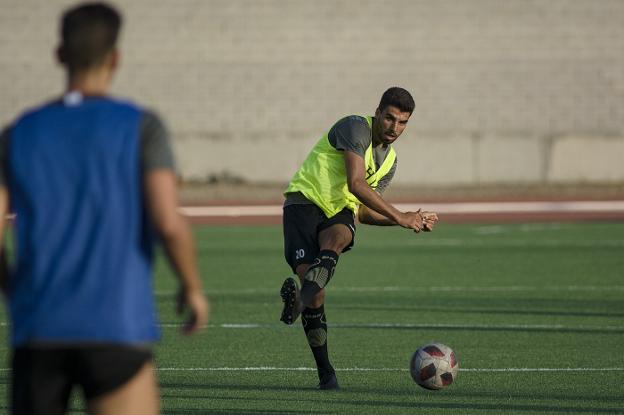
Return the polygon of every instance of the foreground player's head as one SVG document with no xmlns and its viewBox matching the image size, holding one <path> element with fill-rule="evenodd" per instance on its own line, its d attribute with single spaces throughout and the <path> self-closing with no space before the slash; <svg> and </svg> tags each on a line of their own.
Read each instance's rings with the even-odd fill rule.
<svg viewBox="0 0 624 415">
<path fill-rule="evenodd" d="M 57 51 L 58 59 L 66 68 L 71 76 L 80 73 L 107 66 L 113 69 L 117 66 L 118 54 L 116 45 L 122 21 L 121 15 L 112 7 L 103 3 L 85 3 L 67 10 L 63 15 L 60 28 L 61 42 Z"/>
<path fill-rule="evenodd" d="M 386 146 L 394 142 L 400 136 L 407 125 L 407 123 L 415 107 L 415 103 L 410 93 L 405 89 L 398 87 L 392 87 L 384 92 L 375 113 L 375 122 L 373 128 L 373 143 L 375 146 L 381 144 Z"/>
</svg>

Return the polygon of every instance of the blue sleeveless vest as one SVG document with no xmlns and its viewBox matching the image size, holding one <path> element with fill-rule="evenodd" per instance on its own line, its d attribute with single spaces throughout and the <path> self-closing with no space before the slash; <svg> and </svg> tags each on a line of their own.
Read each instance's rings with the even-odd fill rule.
<svg viewBox="0 0 624 415">
<path fill-rule="evenodd" d="M 133 105 L 102 97 L 88 97 L 73 103 L 59 101 L 44 106 L 22 116 L 11 129 L 7 160 L 11 208 L 16 214 L 15 232 L 16 262 L 10 281 L 9 302 L 12 321 L 12 344 L 16 346 L 29 343 L 70 343 L 93 342 L 135 344 L 152 342 L 159 337 L 152 291 L 151 272 L 153 240 L 142 197 L 139 130 L 142 111 Z"/>
</svg>

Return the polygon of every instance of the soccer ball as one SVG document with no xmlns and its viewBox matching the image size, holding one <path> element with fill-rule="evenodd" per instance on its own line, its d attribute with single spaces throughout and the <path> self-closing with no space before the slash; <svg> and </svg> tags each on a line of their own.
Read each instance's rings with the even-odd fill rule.
<svg viewBox="0 0 624 415">
<path fill-rule="evenodd" d="M 416 350 L 412 356 L 410 363 L 410 372 L 413 379 L 417 384 L 424 388 L 432 390 L 437 390 L 442 389 L 448 386 L 457 378 L 459 367 L 455 354 L 451 348 L 441 343 L 431 343 L 422 346 Z"/>
</svg>

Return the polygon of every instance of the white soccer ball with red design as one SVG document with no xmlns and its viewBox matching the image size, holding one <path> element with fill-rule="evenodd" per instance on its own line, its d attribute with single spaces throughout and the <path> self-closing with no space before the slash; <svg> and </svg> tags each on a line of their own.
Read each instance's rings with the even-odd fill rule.
<svg viewBox="0 0 624 415">
<path fill-rule="evenodd" d="M 412 377 L 416 383 L 426 389 L 437 390 L 445 388 L 454 382 L 458 375 L 459 367 L 455 354 L 451 348 L 441 343 L 431 343 L 422 346 L 416 350 L 411 359 L 410 366 L 410 372 Z"/>
</svg>

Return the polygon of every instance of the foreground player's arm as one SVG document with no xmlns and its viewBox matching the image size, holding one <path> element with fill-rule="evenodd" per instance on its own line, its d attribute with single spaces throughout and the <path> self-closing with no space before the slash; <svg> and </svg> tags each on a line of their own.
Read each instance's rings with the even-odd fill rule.
<svg viewBox="0 0 624 415">
<path fill-rule="evenodd" d="M 188 224 L 178 211 L 177 189 L 175 174 L 169 169 L 155 169 L 145 173 L 144 182 L 148 210 L 164 245 L 165 252 L 176 274 L 180 280 L 181 288 L 178 299 L 178 312 L 182 312 L 184 307 L 189 307 L 191 315 L 184 328 L 185 333 L 190 334 L 202 328 L 208 322 L 209 304 L 202 291 L 201 279 L 198 272 L 195 245 Z"/>
<path fill-rule="evenodd" d="M 147 206 L 153 222 L 162 239 L 165 252 L 181 283 L 177 301 L 178 313 L 182 312 L 187 306 L 191 314 L 183 331 L 187 333 L 191 333 L 197 330 L 207 322 L 209 311 L 209 304 L 202 292 L 201 282 L 198 271 L 194 242 L 188 225 L 178 211 L 177 187 L 175 173 L 173 155 L 169 141 L 169 135 L 166 128 L 158 116 L 152 112 L 146 111 L 141 123 L 141 159 L 145 194 Z"/>
</svg>

